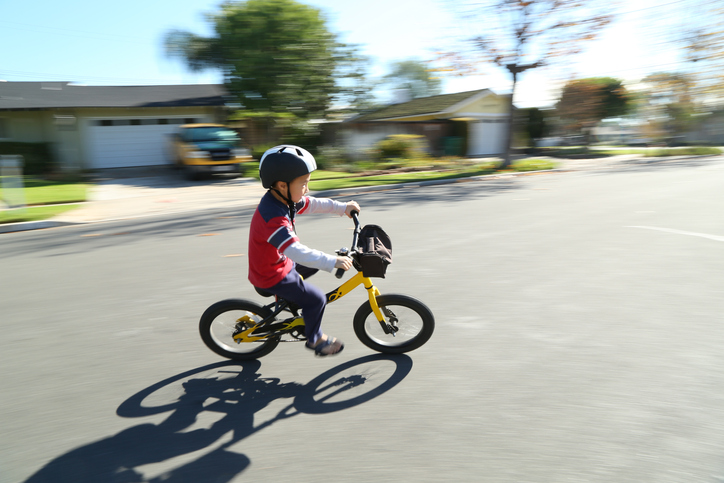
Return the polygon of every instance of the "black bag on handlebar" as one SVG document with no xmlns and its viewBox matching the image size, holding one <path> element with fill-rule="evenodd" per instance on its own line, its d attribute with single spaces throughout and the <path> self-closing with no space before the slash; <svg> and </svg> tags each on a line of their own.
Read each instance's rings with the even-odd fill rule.
<svg viewBox="0 0 724 483">
<path fill-rule="evenodd" d="M 387 267 L 392 261 L 392 245 L 389 237 L 382 228 L 376 225 L 366 225 L 361 230 L 359 234 L 357 251 L 359 255 L 359 261 L 364 277 L 379 277 L 384 278 Z"/>
</svg>

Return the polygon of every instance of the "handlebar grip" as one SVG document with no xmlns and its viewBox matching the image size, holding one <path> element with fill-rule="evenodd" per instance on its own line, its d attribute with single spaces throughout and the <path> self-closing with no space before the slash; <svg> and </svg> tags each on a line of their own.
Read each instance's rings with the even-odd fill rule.
<svg viewBox="0 0 724 483">
<path fill-rule="evenodd" d="M 344 269 L 340 268 L 336 270 L 335 277 L 339 279 L 344 275 L 345 271 Z"/>
</svg>

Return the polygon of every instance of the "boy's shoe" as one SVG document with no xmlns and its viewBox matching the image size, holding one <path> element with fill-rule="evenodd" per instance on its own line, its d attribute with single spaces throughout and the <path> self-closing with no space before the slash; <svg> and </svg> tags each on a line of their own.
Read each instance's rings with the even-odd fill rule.
<svg viewBox="0 0 724 483">
<path fill-rule="evenodd" d="M 325 341 L 319 342 L 313 347 L 308 345 L 308 343 L 304 345 L 309 349 L 314 351 L 316 356 L 325 357 L 323 356 L 334 355 L 340 353 L 344 348 L 344 344 L 337 339 L 332 337 L 328 337 Z"/>
</svg>

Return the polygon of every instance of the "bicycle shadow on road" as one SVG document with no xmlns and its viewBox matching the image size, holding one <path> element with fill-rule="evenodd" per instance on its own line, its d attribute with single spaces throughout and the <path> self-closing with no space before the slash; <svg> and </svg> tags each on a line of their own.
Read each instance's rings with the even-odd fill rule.
<svg viewBox="0 0 724 483">
<path fill-rule="evenodd" d="M 210 481 L 229 482 L 250 465 L 250 458 L 232 449 L 233 445 L 267 427 L 298 414 L 322 414 L 348 409 L 376 398 L 401 382 L 411 372 L 412 360 L 406 355 L 391 356 L 376 354 L 339 364 L 304 384 L 295 382 L 283 383 L 278 378 L 263 378 L 258 371 L 262 363 L 255 361 L 242 363 L 227 361 L 196 368 L 165 379 L 131 396 L 118 407 L 117 415 L 127 418 L 147 417 L 167 412 L 171 413 L 158 424 L 144 423 L 126 429 L 112 436 L 75 449 L 56 458 L 27 479 L 26 483 L 154 482 L 165 483 Z M 276 416 L 255 426 L 254 415 L 278 399 L 293 399 Z M 140 467 L 166 462 L 188 454 L 187 459 L 171 469 L 151 477 L 154 469 Z M 197 421 L 204 412 L 216 413 L 217 420 L 208 427 L 198 427 Z"/>
</svg>

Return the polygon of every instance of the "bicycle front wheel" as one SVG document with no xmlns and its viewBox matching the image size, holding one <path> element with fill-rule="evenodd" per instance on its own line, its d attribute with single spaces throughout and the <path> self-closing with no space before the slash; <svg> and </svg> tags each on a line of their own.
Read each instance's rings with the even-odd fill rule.
<svg viewBox="0 0 724 483">
<path fill-rule="evenodd" d="M 397 354 L 411 351 L 417 349 L 429 340 L 434 330 L 434 316 L 428 307 L 421 302 L 411 297 L 403 295 L 390 294 L 377 297 L 376 301 L 381 310 L 387 325 L 391 330 L 387 334 L 376 317 L 368 301 L 359 308 L 354 317 L 353 325 L 356 335 L 363 344 L 376 351 L 391 354 Z"/>
<path fill-rule="evenodd" d="M 250 328 L 270 314 L 268 310 L 252 302 L 240 299 L 230 299 L 218 302 L 209 307 L 203 314 L 200 320 L 199 329 L 201 337 L 206 346 L 214 352 L 224 357 L 235 360 L 253 360 L 268 354 L 275 349 L 279 342 L 278 338 L 269 338 L 253 342 L 237 342 L 232 338 L 235 334 Z"/>
</svg>

